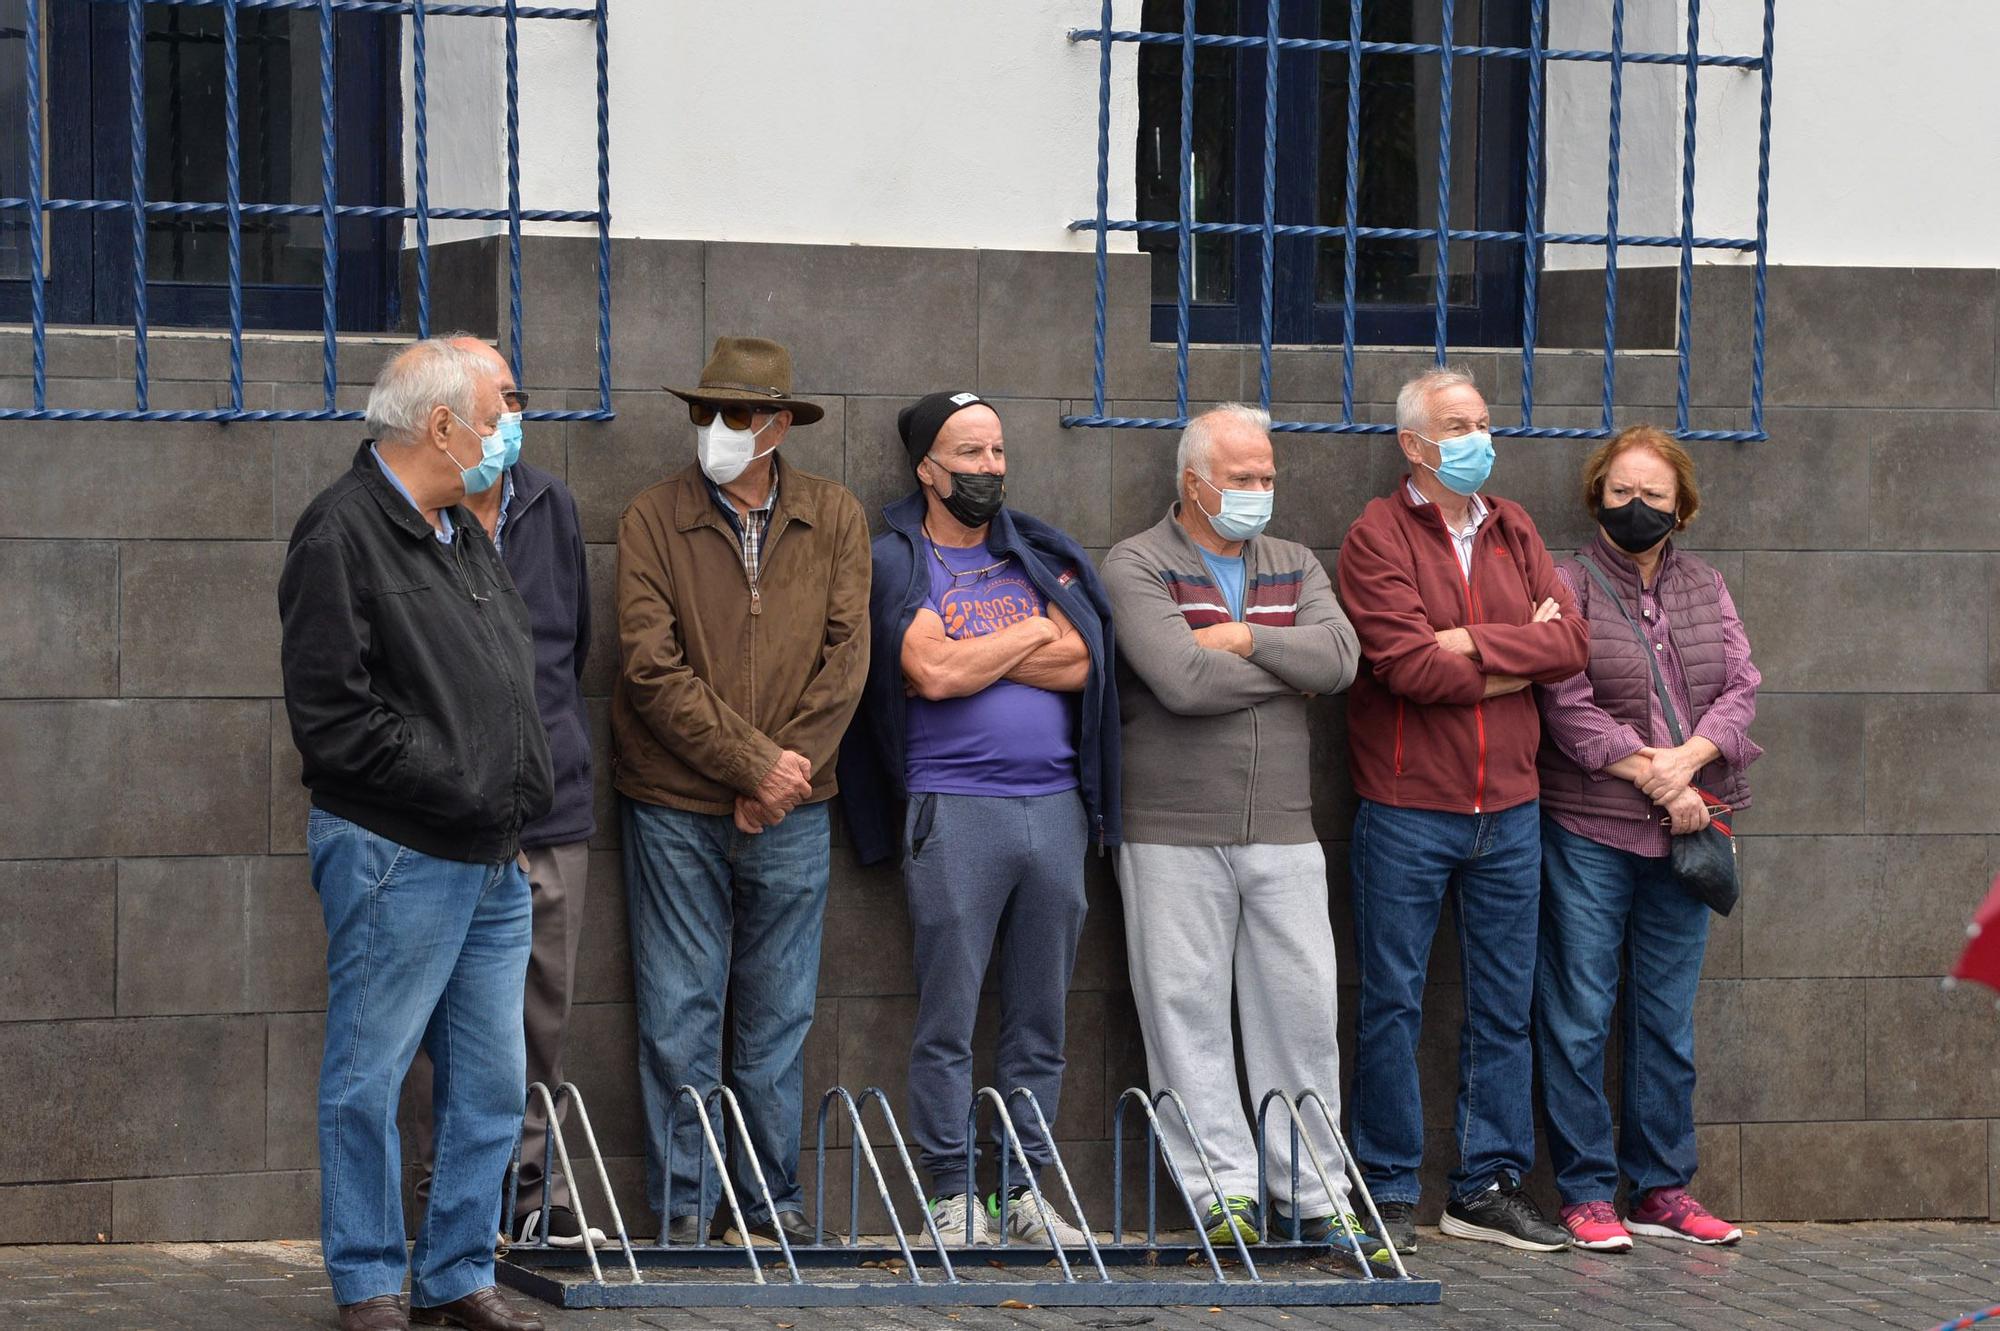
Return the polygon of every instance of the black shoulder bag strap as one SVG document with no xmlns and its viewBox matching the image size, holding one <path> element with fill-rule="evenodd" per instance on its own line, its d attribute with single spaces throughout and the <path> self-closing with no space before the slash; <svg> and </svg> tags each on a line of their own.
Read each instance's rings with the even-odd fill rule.
<svg viewBox="0 0 2000 1331">
<path fill-rule="evenodd" d="M 1643 632 L 1623 605 L 1621 597 L 1605 575 L 1588 556 L 1580 554 L 1576 558 L 1597 583 L 1632 630 L 1651 671 L 1657 696 L 1662 707 L 1664 719 L 1677 746 L 1686 742 L 1678 721 L 1657 662 L 1657 653 Z"/>
</svg>

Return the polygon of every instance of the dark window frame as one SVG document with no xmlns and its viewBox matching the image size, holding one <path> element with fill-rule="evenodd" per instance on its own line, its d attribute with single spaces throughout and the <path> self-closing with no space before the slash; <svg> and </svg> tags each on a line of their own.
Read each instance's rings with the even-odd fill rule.
<svg viewBox="0 0 2000 1331">
<path fill-rule="evenodd" d="M 48 99 L 43 118 L 46 197 L 119 199 L 131 196 L 128 14 L 122 6 L 57 4 L 46 11 L 41 54 Z M 342 14 L 335 17 L 336 200 L 399 207 L 402 201 L 401 20 L 392 15 Z M 127 210 L 85 213 L 67 210 L 45 214 L 44 306 L 49 324 L 129 326 L 133 319 L 131 217 Z M 399 220 L 342 217 L 336 222 L 336 326 L 339 331 L 368 332 L 392 328 L 398 320 Z M 317 279 L 309 285 L 244 282 L 242 298 L 245 329 L 318 330 L 323 326 L 323 291 Z M 227 283 L 147 280 L 149 326 L 229 327 Z M 32 317 L 29 279 L 0 279 L 0 320 L 25 323 Z M 358 43 L 366 54 L 350 58 Z"/>
<path fill-rule="evenodd" d="M 1528 62 L 1455 57 L 1455 99 L 1469 85 L 1478 89 L 1473 228 L 1520 231 L 1526 220 Z M 1332 61 L 1344 71 L 1346 55 L 1285 50 L 1280 54 L 1275 219 L 1281 224 L 1313 219 L 1316 199 L 1319 111 L 1314 61 Z M 1452 345 L 1520 346 L 1524 254 L 1519 242 L 1476 242 L 1471 302 L 1447 306 L 1446 339 Z M 1341 345 L 1345 338 L 1343 305 L 1316 301 L 1316 241 L 1310 237 L 1280 237 L 1274 242 L 1273 341 L 1293 345 Z M 1224 220 L 1253 224 L 1262 222 L 1265 104 L 1265 50 L 1259 46 L 1233 49 L 1235 64 L 1234 215 Z M 1261 341 L 1263 241 L 1256 233 L 1232 237 L 1233 300 L 1226 302 L 1189 302 L 1189 340 L 1234 345 Z M 1356 344 L 1430 346 L 1435 336 L 1435 303 L 1418 303 L 1377 303 L 1356 299 Z M 1484 0 L 1479 42 L 1499 46 L 1526 46 L 1530 16 L 1524 0 Z M 1347 32 L 1320 34 L 1318 0 L 1281 0 L 1281 36 L 1345 38 Z M 1154 341 L 1176 341 L 1177 301 L 1154 301 L 1150 328 Z M 1239 34 L 1264 36 L 1266 8 L 1255 0 L 1237 0 Z M 1176 263 L 1172 250 L 1155 253 L 1155 262 Z M 1454 156 L 1469 149 L 1462 139 L 1454 138 Z M 1364 214 L 1360 225 L 1385 224 Z M 1179 31 L 1178 22 L 1154 31 Z"/>
</svg>

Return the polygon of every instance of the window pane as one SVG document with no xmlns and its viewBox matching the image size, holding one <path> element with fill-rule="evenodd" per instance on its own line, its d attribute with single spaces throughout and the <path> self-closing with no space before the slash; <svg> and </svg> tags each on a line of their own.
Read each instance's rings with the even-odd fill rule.
<svg viewBox="0 0 2000 1331">
<path fill-rule="evenodd" d="M 27 194 L 28 157 L 25 125 L 26 99 L 25 17 L 27 0 L 0 0 L 0 125 L 15 127 L 0 135 L 0 196 L 23 197 Z M 25 211 L 0 210 L 0 278 L 26 278 L 31 271 L 28 247 L 29 220 Z"/>
<path fill-rule="evenodd" d="M 1140 116 L 1137 150 L 1137 216 L 1143 220 L 1178 221 L 1182 183 L 1180 148 L 1182 47 L 1175 45 L 1142 44 L 1139 57 Z M 1198 47 L 1196 53 L 1192 146 L 1193 218 L 1197 221 L 1235 221 L 1236 53 L 1226 48 Z M 1194 237 L 1191 282 L 1193 301 L 1226 303 L 1234 299 L 1233 239 L 1220 234 Z M 1179 237 L 1170 233 L 1140 233 L 1139 248 L 1152 254 L 1153 300 L 1171 303 L 1178 299 Z M 1238 35 L 1237 0 L 1197 0 L 1196 29 L 1198 34 Z M 1145 31 L 1179 33 L 1184 23 L 1180 0 L 1146 0 L 1141 24 Z"/>
<path fill-rule="evenodd" d="M 1436 227 L 1440 57 L 1369 53 L 1362 59 L 1356 221 L 1359 226 L 1398 228 Z M 1430 304 L 1435 299 L 1436 255 L 1434 239 L 1410 241 L 1362 240 L 1357 248 L 1356 300 L 1361 303 Z M 1342 227 L 1346 220 L 1349 61 L 1345 53 L 1330 53 L 1318 59 L 1320 124 L 1317 225 Z M 1480 61 L 1453 60 L 1451 226 L 1465 230 L 1474 226 Z M 1368 0 L 1363 9 L 1363 37 L 1366 41 L 1437 43 L 1442 30 L 1440 0 Z M 1337 305 L 1343 301 L 1345 239 L 1333 237 L 1317 240 L 1316 302 Z M 1449 252 L 1447 298 L 1453 304 L 1469 304 L 1475 297 L 1473 242 L 1452 242 Z M 1454 11 L 1455 42 L 1476 44 L 1481 28 L 1481 0 L 1461 0 Z M 1350 0 L 1321 0 L 1322 36 L 1346 37 L 1350 21 Z"/>
<path fill-rule="evenodd" d="M 226 87 L 221 14 L 218 9 L 157 6 L 148 10 L 146 55 L 147 191 L 149 199 L 207 203 L 226 201 Z M 316 203 L 320 196 L 318 37 L 316 16 L 307 13 L 245 10 L 238 17 L 242 198 L 245 203 Z M 243 276 L 247 283 L 318 285 L 321 275 L 320 218 L 248 216 L 242 222 Z M 148 219 L 148 280 L 214 283 L 227 282 L 227 217 L 215 214 Z"/>
</svg>

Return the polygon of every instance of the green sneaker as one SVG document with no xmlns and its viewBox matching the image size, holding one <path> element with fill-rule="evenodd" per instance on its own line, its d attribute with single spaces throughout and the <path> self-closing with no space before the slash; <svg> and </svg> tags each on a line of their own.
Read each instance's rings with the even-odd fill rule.
<svg viewBox="0 0 2000 1331">
<path fill-rule="evenodd" d="M 1365 1258 L 1371 1262 L 1390 1263 L 1390 1255 L 1386 1244 L 1371 1233 L 1357 1216 L 1349 1212 L 1300 1218 L 1298 1225 L 1298 1243 L 1331 1246 L 1351 1258 L 1354 1244 L 1358 1244 Z M 1293 1242 L 1293 1220 L 1283 1210 L 1273 1207 L 1272 1241 L 1282 1243 Z"/>
<path fill-rule="evenodd" d="M 1238 1234 L 1246 1245 L 1261 1243 L 1262 1218 L 1257 1200 L 1246 1196 L 1230 1196 L 1208 1208 L 1206 1234 L 1212 1245 L 1234 1244 Z"/>
</svg>

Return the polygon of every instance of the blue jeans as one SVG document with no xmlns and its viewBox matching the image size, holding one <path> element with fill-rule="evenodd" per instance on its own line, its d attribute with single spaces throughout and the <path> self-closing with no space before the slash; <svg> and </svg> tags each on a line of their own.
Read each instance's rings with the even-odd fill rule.
<svg viewBox="0 0 2000 1331">
<path fill-rule="evenodd" d="M 626 799 L 623 803 L 623 850 L 639 1032 L 639 1072 L 647 1129 L 646 1198 L 660 1219 L 713 1215 L 721 1189 L 691 1104 L 676 1101 L 681 1086 L 691 1085 L 704 1095 L 723 1082 L 721 1056 L 725 997 L 734 1008 L 729 1081 L 739 1103 L 774 1206 L 767 1208 L 741 1149 L 731 1152 L 733 1187 L 747 1223 L 760 1223 L 772 1210 L 803 1210 L 798 1171 L 804 1043 L 813 1019 L 830 864 L 828 804 L 801 806 L 756 836 L 739 832 L 730 816 L 693 813 Z M 728 1140 L 719 1107 L 713 1120 L 719 1142 Z M 667 1146 L 670 1117 L 673 1125 L 670 1172 Z"/>
<path fill-rule="evenodd" d="M 1549 1150 L 1564 1204 L 1612 1200 L 1621 1169 L 1636 1196 L 1659 1187 L 1685 1187 L 1697 1165 L 1692 1099 L 1695 1082 L 1694 1004 L 1709 925 L 1709 909 L 1672 879 L 1670 859 L 1636 855 L 1578 836 L 1546 816 L 1542 821 L 1544 891 L 1536 999 L 1536 1042 L 1549 1124 Z M 1621 961 L 1625 977 L 1621 1109 L 1615 1163 L 1611 1115 L 1604 1087 L 1605 1045 L 1620 987 Z"/>
<path fill-rule="evenodd" d="M 319 1097 L 323 1256 L 337 1304 L 400 1292 L 407 1270 L 414 1305 L 446 1304 L 494 1282 L 493 1253 L 506 1173 L 521 1137 L 525 1079 L 522 997 L 531 943 L 531 896 L 526 874 L 512 861 L 494 865 L 434 859 L 313 807 L 307 829 L 311 873 L 326 922 L 329 993 Z M 413 1256 L 406 1251 L 396 1112 L 402 1083 L 420 1043 L 434 1062 L 435 1173 Z"/>
<path fill-rule="evenodd" d="M 1355 1086 L 1351 1098 L 1354 1150 L 1376 1200 L 1416 1202 L 1425 1137 L 1417 1058 L 1430 949 L 1445 896 L 1451 895 L 1461 957 L 1465 1015 L 1460 1035 L 1459 1086 L 1455 1124 L 1460 1159 L 1448 1179 L 1451 1197 L 1462 1200 L 1484 1189 L 1502 1170 L 1524 1177 L 1534 1159 L 1530 1025 L 1536 945 L 1541 850 L 1536 803 L 1488 814 L 1458 814 L 1392 807 L 1363 799 L 1355 819 L 1351 852 L 1352 898 L 1360 969 Z"/>
</svg>

